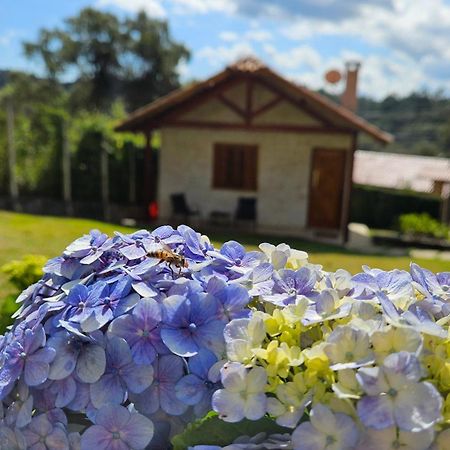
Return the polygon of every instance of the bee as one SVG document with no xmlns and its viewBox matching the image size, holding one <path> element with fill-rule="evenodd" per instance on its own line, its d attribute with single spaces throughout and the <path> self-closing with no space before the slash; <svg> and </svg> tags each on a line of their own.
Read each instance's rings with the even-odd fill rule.
<svg viewBox="0 0 450 450">
<path fill-rule="evenodd" d="M 179 275 L 182 269 L 188 267 L 188 264 L 184 256 L 174 252 L 169 246 L 161 242 L 162 243 L 155 244 L 155 250 L 152 249 L 147 252 L 147 256 L 154 258 L 158 258 L 160 260 L 158 264 L 163 262 L 167 262 L 169 267 L 173 274 L 173 270 L 172 265 L 179 269 Z"/>
</svg>

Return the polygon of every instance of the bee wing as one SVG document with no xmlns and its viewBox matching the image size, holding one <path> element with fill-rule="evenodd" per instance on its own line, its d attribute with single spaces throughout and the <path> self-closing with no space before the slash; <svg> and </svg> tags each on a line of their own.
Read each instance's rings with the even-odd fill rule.
<svg viewBox="0 0 450 450">
<path fill-rule="evenodd" d="M 152 253 L 164 250 L 162 243 L 159 243 L 153 242 L 145 245 L 145 247 L 147 251 L 147 253 Z"/>
</svg>

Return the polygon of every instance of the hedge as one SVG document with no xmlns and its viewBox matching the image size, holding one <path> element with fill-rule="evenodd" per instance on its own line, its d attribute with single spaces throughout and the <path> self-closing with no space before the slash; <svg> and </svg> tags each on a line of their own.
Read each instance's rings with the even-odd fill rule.
<svg viewBox="0 0 450 450">
<path fill-rule="evenodd" d="M 400 191 L 359 185 L 355 185 L 352 194 L 350 220 L 353 222 L 363 223 L 370 227 L 385 229 L 396 228 L 398 216 L 409 213 L 427 213 L 432 217 L 436 219 L 440 219 L 440 209 L 441 201 L 438 197 L 427 194 L 423 194 L 407 191 Z"/>
</svg>

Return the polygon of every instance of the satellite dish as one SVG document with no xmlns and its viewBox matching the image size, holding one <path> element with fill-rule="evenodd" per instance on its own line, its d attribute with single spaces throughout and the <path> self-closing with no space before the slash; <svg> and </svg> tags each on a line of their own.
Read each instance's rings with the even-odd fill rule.
<svg viewBox="0 0 450 450">
<path fill-rule="evenodd" d="M 339 82 L 340 81 L 342 77 L 341 73 L 337 70 L 334 69 L 327 72 L 326 71 L 325 77 L 326 81 L 331 84 L 335 84 Z"/>
</svg>

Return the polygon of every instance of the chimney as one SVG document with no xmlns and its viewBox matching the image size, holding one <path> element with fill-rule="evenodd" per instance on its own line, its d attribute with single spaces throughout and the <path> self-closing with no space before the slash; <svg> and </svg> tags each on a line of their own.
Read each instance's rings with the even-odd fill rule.
<svg viewBox="0 0 450 450">
<path fill-rule="evenodd" d="M 341 97 L 341 105 L 354 112 L 356 112 L 357 108 L 357 82 L 358 72 L 361 65 L 358 61 L 351 61 L 346 63 L 346 86 L 344 91 Z"/>
</svg>

